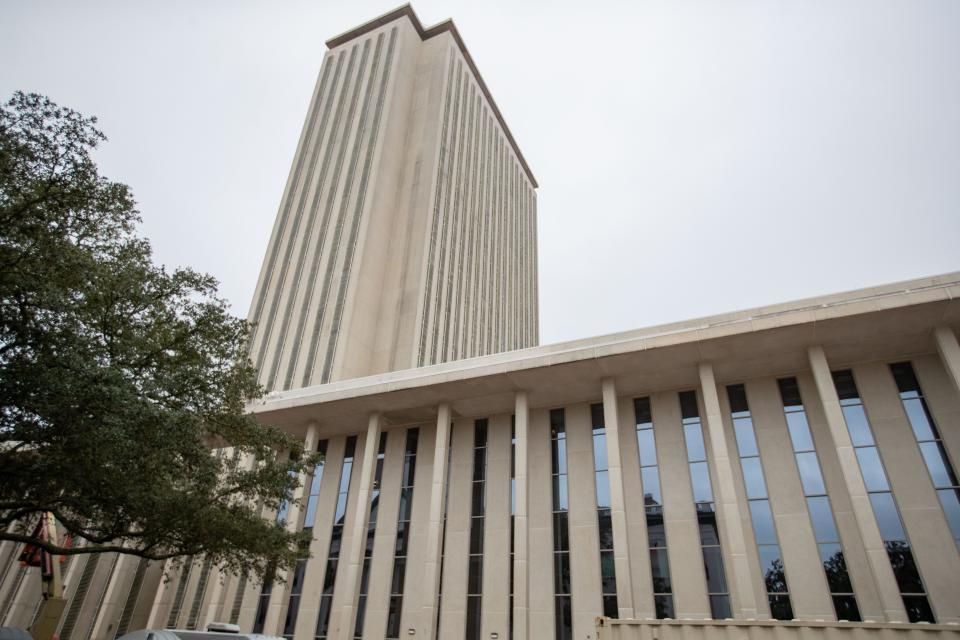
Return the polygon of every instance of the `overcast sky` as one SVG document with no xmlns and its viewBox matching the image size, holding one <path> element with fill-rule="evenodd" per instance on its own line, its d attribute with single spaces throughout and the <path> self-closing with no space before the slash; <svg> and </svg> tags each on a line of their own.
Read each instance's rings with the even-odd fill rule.
<svg viewBox="0 0 960 640">
<path fill-rule="evenodd" d="M 620 1 L 418 0 L 413 7 L 427 26 L 452 16 L 538 180 L 541 342 L 551 343 L 960 269 L 960 1 Z M 399 0 L 324 2 L 161 1 L 63 2 L 0 0 L 0 92 L 5 100 L 15 89 L 43 93 L 64 105 L 97 116 L 110 140 L 97 155 L 105 175 L 132 185 L 159 263 L 190 266 L 214 274 L 238 316 L 247 311 L 323 53 L 325 40 L 395 7 Z"/>
</svg>

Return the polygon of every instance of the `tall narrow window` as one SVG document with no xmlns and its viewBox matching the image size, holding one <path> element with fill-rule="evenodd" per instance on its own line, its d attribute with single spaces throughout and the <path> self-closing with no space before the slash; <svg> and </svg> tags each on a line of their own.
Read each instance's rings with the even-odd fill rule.
<svg viewBox="0 0 960 640">
<path fill-rule="evenodd" d="M 395 640 L 399 639 L 402 606 L 405 584 L 405 574 L 410 532 L 419 429 L 412 428 L 407 431 L 403 467 L 402 471 L 400 501 L 397 519 L 397 531 L 394 552 L 394 562 L 391 582 L 386 637 Z"/>
<path fill-rule="evenodd" d="M 555 607 L 555 640 L 572 640 L 571 577 L 571 569 L 569 548 L 567 462 L 565 423 L 565 409 L 555 409 L 550 411 L 552 476 L 552 495 L 554 559 Z"/>
<path fill-rule="evenodd" d="M 933 484 L 944 511 L 955 542 L 960 548 L 960 485 L 953 465 L 942 442 L 939 430 L 928 407 L 910 361 L 890 365 L 899 391 L 901 400 Z"/>
<path fill-rule="evenodd" d="M 443 577 L 445 554 L 446 530 L 451 470 L 452 465 L 450 463 L 452 452 L 452 422 L 448 428 L 448 432 L 447 471 L 445 481 L 443 520 L 443 528 L 441 544 L 440 564 L 438 581 L 437 586 L 438 591 L 437 602 L 437 607 L 435 623 L 435 637 L 439 638 L 440 628 L 440 613 L 442 605 L 442 593 Z"/>
<path fill-rule="evenodd" d="M 925 592 L 925 588 L 914 560 L 910 543 L 908 539 L 873 436 L 871 427 L 851 371 L 845 370 L 832 373 L 846 424 L 886 550 L 899 587 L 910 622 L 935 622 L 934 616 Z"/>
<path fill-rule="evenodd" d="M 275 567 L 269 566 L 265 574 L 260 596 L 258 598 L 253 627 L 253 633 L 263 633 L 267 611 L 274 584 L 275 574 Z M 285 523 L 289 510 L 290 502 L 290 497 L 288 494 L 278 507 L 275 519 L 278 524 Z M 297 473 L 292 471 L 288 473 L 294 477 Z"/>
<path fill-rule="evenodd" d="M 636 430 L 646 521 L 656 617 L 661 619 L 675 617 L 672 593 L 672 583 L 668 559 L 666 534 L 664 524 L 664 511 L 650 401 L 648 397 L 634 399 Z"/>
<path fill-rule="evenodd" d="M 682 421 L 694 499 L 699 525 L 699 531 L 712 619 L 725 619 L 731 617 L 730 597 L 725 575 L 720 537 L 717 523 L 716 512 L 708 466 L 697 399 L 695 391 L 686 391 L 679 394 Z"/>
<path fill-rule="evenodd" d="M 515 549 L 514 545 L 515 523 L 515 459 L 516 437 L 516 424 L 515 415 L 511 415 L 510 484 L 510 544 L 509 567 L 509 587 L 508 618 L 508 638 L 513 639 L 513 625 L 514 615 L 513 611 L 514 599 L 514 569 Z"/>
<path fill-rule="evenodd" d="M 810 429 L 797 382 L 794 377 L 777 380 L 793 449 L 817 544 L 836 615 L 838 620 L 860 621 L 861 617 L 847 568 L 845 558 Z"/>
<path fill-rule="evenodd" d="M 379 501 L 387 437 L 386 432 L 381 432 L 379 440 L 376 466 L 372 490 L 370 496 L 370 513 L 368 525 L 357 608 L 354 635 L 355 640 L 362 639 L 369 582 L 370 567 L 372 562 L 376 531 Z"/>
<path fill-rule="evenodd" d="M 612 526 L 607 446 L 603 405 L 598 403 L 591 406 L 592 431 L 599 540 L 601 579 L 601 588 L 603 607 L 603 615 L 612 618 L 618 617 L 614 544 Z"/>
<path fill-rule="evenodd" d="M 330 544 L 319 607 L 318 618 L 315 636 L 316 640 L 321 640 L 327 638 L 338 563 L 343 537 L 344 526 L 356 445 L 356 435 L 347 438 L 339 484 Z"/>
<path fill-rule="evenodd" d="M 751 413 L 748 405 L 744 384 L 728 385 L 727 391 L 749 508 L 771 615 L 775 620 L 791 620 L 793 616 L 783 558 L 779 545 L 776 528 L 768 495 Z"/>
<path fill-rule="evenodd" d="M 295 567 L 291 585 L 286 617 L 283 630 L 283 637 L 292 640 L 297 620 L 305 572 L 308 560 L 300 559 Z M 312 531 L 314 524 L 319 493 L 322 480 L 328 441 L 324 440 L 318 443 L 317 452 L 321 455 L 321 459 L 314 468 L 309 484 L 309 490 L 303 523 L 303 531 Z"/>
<path fill-rule="evenodd" d="M 486 419 L 475 421 L 474 437 L 471 516 L 469 540 L 469 551 L 466 628 L 466 640 L 480 640 L 481 627 L 483 568 L 483 553 L 485 510 L 485 489 L 487 454 L 487 433 L 488 423 Z"/>
</svg>

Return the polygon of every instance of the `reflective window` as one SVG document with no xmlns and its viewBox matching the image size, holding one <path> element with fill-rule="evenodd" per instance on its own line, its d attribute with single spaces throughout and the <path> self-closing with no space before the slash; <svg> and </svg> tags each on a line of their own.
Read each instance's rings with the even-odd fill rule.
<svg viewBox="0 0 960 640">
<path fill-rule="evenodd" d="M 656 444 L 650 402 L 649 398 L 634 399 L 637 438 L 640 462 L 641 482 L 644 498 L 648 543 L 651 564 L 655 611 L 657 618 L 674 617 L 672 589 L 667 548 L 667 542 L 664 524 L 664 513 L 657 462 Z"/>
<path fill-rule="evenodd" d="M 778 542 L 775 525 L 769 501 L 752 417 L 744 384 L 727 386 L 727 392 L 740 460 L 746 494 L 754 531 L 760 565 L 772 618 L 777 619 L 793 619 L 792 610 L 783 559 Z"/>
<path fill-rule="evenodd" d="M 912 551 L 884 471 L 880 455 L 875 445 L 871 428 L 851 371 L 833 372 L 836 389 L 842 405 L 847 427 L 854 445 L 859 467 L 871 502 L 880 533 L 887 549 L 889 559 L 900 588 L 901 596 L 911 622 L 925 621 L 934 622 L 923 584 L 914 564 Z M 912 399 L 919 396 L 914 389 L 905 391 L 901 386 L 901 397 Z M 904 383 L 903 371 L 898 371 L 895 365 L 893 372 L 899 386 Z M 912 367 L 909 372 L 912 378 Z"/>
<path fill-rule="evenodd" d="M 618 617 L 616 600 L 617 596 L 614 557 L 614 544 L 610 511 L 611 506 L 606 434 L 605 429 L 605 418 L 602 404 L 591 404 L 596 498 L 602 582 L 601 584 L 606 616 L 614 618 Z"/>
<path fill-rule="evenodd" d="M 397 531 L 394 549 L 394 561 L 391 585 L 386 637 L 395 640 L 400 638 L 400 622 L 405 583 L 405 574 L 409 532 L 411 524 L 416 460 L 419 437 L 419 428 L 409 428 L 406 433 L 403 467 L 401 474 L 401 499 L 397 517 Z"/>
<path fill-rule="evenodd" d="M 356 436 L 349 436 L 346 441 L 344 456 L 338 488 L 339 492 L 332 531 L 327 563 L 319 607 L 315 638 L 321 640 L 327 637 L 329 622 L 342 537 L 343 533 L 345 510 L 351 482 L 352 471 L 357 440 Z"/>
<path fill-rule="evenodd" d="M 763 471 L 759 457 L 741 458 L 741 465 L 744 476 L 744 481 L 748 499 L 765 498 L 767 495 Z"/>
<path fill-rule="evenodd" d="M 805 412 L 801 405 L 800 410 L 791 411 L 785 414 L 787 421 L 792 444 L 795 452 L 805 452 L 814 450 L 814 445 Z"/>
<path fill-rule="evenodd" d="M 861 447 L 856 449 L 856 454 L 863 478 L 865 484 L 868 492 L 885 491 L 889 490 L 889 486 L 886 477 L 877 448 L 873 446 Z"/>
<path fill-rule="evenodd" d="M 802 485 L 805 495 L 817 495 L 826 494 L 826 488 L 821 471 L 817 455 L 814 451 L 796 453 L 795 457 L 800 475 Z"/>
<path fill-rule="evenodd" d="M 835 542 L 840 540 L 837 531 L 829 500 L 826 495 L 821 496 L 812 496 L 807 498 L 808 509 L 811 519 L 816 540 L 820 543 Z"/>
<path fill-rule="evenodd" d="M 482 608 L 483 562 L 483 540 L 485 509 L 488 422 L 485 418 L 474 422 L 474 459 L 472 495 L 472 504 L 470 526 L 470 543 L 468 568 L 466 640 L 479 640 Z"/>
<path fill-rule="evenodd" d="M 569 545 L 567 482 L 567 464 L 565 424 L 565 413 L 563 409 L 550 410 L 553 499 L 554 580 L 555 598 L 555 640 L 572 640 L 572 617 Z"/>
<path fill-rule="evenodd" d="M 754 429 L 752 419 L 748 417 L 734 419 L 733 422 L 737 445 L 741 456 L 757 456 L 759 454 L 754 434 Z"/>
<path fill-rule="evenodd" d="M 725 578 L 720 537 L 716 525 L 716 516 L 705 446 L 703 436 L 698 404 L 695 391 L 686 391 L 679 394 L 679 400 L 694 500 L 699 522 L 701 549 L 704 563 L 708 594 L 711 607 L 711 615 L 713 619 L 725 619 L 731 617 L 729 594 Z"/>
<path fill-rule="evenodd" d="M 756 500 L 749 502 L 749 508 L 753 522 L 756 540 L 758 544 L 777 544 L 777 539 L 772 514 L 768 500 Z"/>
<path fill-rule="evenodd" d="M 843 406 L 842 409 L 844 417 L 853 446 L 858 447 L 869 446 L 874 444 L 872 435 L 866 415 L 865 411 L 862 405 Z"/>
<path fill-rule="evenodd" d="M 361 576 L 354 635 L 355 640 L 361 640 L 363 635 L 363 628 L 365 620 L 366 602 L 368 592 L 370 567 L 372 560 L 376 533 L 380 491 L 382 480 L 383 466 L 386 452 L 387 432 L 381 432 L 378 445 L 378 450 L 372 489 L 370 493 L 370 515 L 368 521 L 367 536 L 364 559 Z"/>
</svg>

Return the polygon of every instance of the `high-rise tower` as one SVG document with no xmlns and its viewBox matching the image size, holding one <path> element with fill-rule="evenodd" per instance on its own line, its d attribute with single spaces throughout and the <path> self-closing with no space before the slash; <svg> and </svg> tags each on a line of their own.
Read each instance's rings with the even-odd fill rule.
<svg viewBox="0 0 960 640">
<path fill-rule="evenodd" d="M 535 180 L 451 20 L 425 29 L 408 5 L 329 41 L 248 317 L 254 326 L 250 355 L 267 390 L 282 390 L 532 346 L 538 342 Z"/>
</svg>

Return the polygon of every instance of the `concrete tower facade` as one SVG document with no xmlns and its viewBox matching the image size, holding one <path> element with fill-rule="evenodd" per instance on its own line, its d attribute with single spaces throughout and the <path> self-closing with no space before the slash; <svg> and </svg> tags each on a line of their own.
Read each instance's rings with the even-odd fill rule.
<svg viewBox="0 0 960 640">
<path fill-rule="evenodd" d="M 254 326 L 250 355 L 267 390 L 286 390 L 537 345 L 536 182 L 451 20 L 426 30 L 408 5 L 330 40 L 260 274 L 249 317 Z"/>
</svg>

